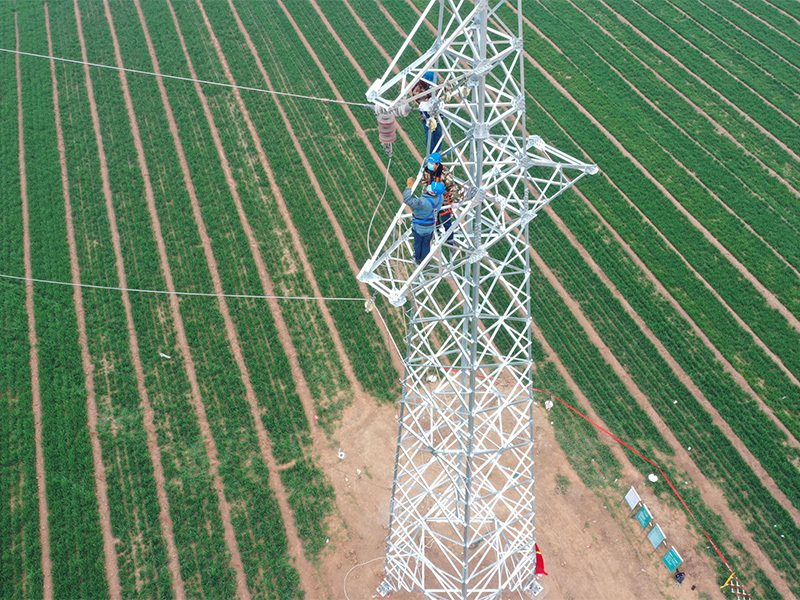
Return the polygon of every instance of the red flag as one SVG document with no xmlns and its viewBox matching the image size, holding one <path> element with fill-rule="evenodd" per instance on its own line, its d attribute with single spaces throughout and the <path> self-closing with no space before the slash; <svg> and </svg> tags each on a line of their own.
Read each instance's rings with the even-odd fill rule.
<svg viewBox="0 0 800 600">
<path fill-rule="evenodd" d="M 535 543 L 536 560 L 535 569 L 535 574 L 538 575 L 549 575 L 545 570 L 543 557 L 540 551 L 537 543 Z"/>
</svg>

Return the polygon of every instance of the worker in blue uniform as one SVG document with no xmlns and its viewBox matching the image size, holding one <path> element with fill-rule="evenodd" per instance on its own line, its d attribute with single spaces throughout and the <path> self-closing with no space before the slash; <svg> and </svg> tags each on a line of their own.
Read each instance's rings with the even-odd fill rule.
<svg viewBox="0 0 800 600">
<path fill-rule="evenodd" d="M 411 188 L 414 182 L 414 178 L 410 177 L 407 182 L 407 186 L 403 193 L 403 202 L 412 209 L 412 230 L 414 241 L 414 258 L 417 265 L 421 264 L 430 252 L 430 248 L 436 221 L 436 214 L 442 205 L 445 186 L 442 182 L 435 182 L 427 186 L 421 197 L 412 197 Z"/>
</svg>

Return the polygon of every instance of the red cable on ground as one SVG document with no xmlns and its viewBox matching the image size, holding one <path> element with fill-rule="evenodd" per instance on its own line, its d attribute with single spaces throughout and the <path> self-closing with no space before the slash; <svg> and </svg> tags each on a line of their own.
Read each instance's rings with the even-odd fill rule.
<svg viewBox="0 0 800 600">
<path fill-rule="evenodd" d="M 572 411 L 577 414 L 597 428 L 605 433 L 636 454 L 650 464 L 659 470 L 661 474 L 667 482 L 672 490 L 681 502 L 686 510 L 695 521 L 709 542 L 713 547 L 729 571 L 734 572 L 729 564 L 703 527 L 670 480 L 666 475 L 661 467 L 625 442 L 595 422 L 563 400 L 549 392 L 534 388 L 530 388 L 535 392 L 539 392 L 545 394 L 557 400 Z"/>
<path fill-rule="evenodd" d="M 616 436 L 601 426 L 590 419 L 585 415 L 561 399 L 549 392 L 533 388 L 530 388 L 534 391 L 546 394 L 559 401 L 571 410 L 614 439 L 626 447 L 646 461 L 658 469 L 658 465 L 646 457 L 638 451 Z"/>
</svg>

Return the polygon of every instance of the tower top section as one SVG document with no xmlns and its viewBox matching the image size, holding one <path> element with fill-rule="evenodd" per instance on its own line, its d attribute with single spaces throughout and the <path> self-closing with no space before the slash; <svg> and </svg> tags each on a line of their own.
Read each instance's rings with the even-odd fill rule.
<svg viewBox="0 0 800 600">
<path fill-rule="evenodd" d="M 440 153 L 442 163 L 461 189 L 446 230 L 436 231 L 430 252 L 421 264 L 415 264 L 411 239 L 411 216 L 401 207 L 379 245 L 358 276 L 397 306 L 422 287 L 436 284 L 432 277 L 419 277 L 429 264 L 442 261 L 441 247 L 454 237 L 457 242 L 446 263 L 437 270 L 442 276 L 487 256 L 491 248 L 511 231 L 526 227 L 541 209 L 585 175 L 597 172 L 596 166 L 578 160 L 548 145 L 539 135 L 528 135 L 525 107 L 528 94 L 524 82 L 521 0 L 431 0 L 384 74 L 372 84 L 366 94 L 379 116 L 404 117 L 413 111 L 421 114 L 427 136 L 423 154 Z M 428 183 L 424 165 L 414 184 L 417 196 Z M 431 33 L 423 30 L 437 24 L 435 42 L 425 49 Z"/>
</svg>

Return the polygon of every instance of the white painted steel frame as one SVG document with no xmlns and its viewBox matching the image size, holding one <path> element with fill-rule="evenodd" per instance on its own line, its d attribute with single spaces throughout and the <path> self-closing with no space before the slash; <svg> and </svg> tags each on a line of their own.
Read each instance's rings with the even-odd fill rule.
<svg viewBox="0 0 800 600">
<path fill-rule="evenodd" d="M 386 583 L 393 590 L 421 591 L 429 598 L 497 598 L 502 591 L 529 590 L 534 578 L 535 550 L 530 279 L 530 222 L 542 208 L 597 166 L 580 162 L 526 133 L 522 53 L 522 22 L 518 15 L 513 31 L 496 14 L 506 0 L 431 0 L 385 74 L 371 86 L 366 96 L 378 109 L 406 115 L 410 90 L 428 70 L 439 77 L 430 98 L 419 98 L 441 126 L 443 161 L 466 191 L 465 199 L 454 207 L 451 228 L 435 233 L 430 255 L 418 266 L 414 263 L 410 215 L 401 207 L 376 250 L 358 276 L 396 306 L 407 304 L 409 327 L 386 559 Z M 411 56 L 410 42 L 438 6 L 438 38 L 422 56 Z M 455 233 L 454 246 L 445 246 L 450 233 Z M 515 1 L 519 16 L 522 0 Z"/>
</svg>

